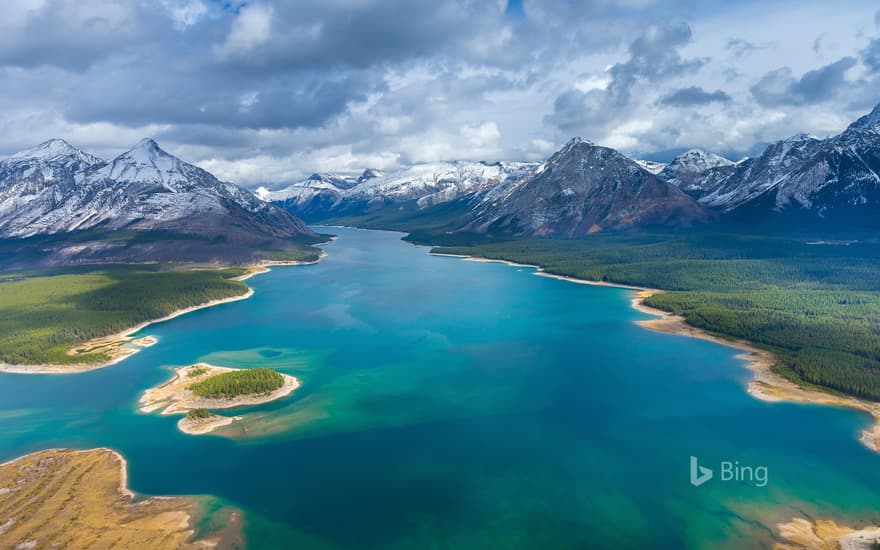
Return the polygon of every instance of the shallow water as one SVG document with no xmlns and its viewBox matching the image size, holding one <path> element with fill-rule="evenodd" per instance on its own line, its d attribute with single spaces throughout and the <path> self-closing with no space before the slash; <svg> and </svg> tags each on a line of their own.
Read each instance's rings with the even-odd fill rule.
<svg viewBox="0 0 880 550">
<path fill-rule="evenodd" d="M 427 250 L 400 241 L 401 234 L 333 228 L 341 238 L 325 247 L 329 255 L 317 265 L 276 268 L 247 282 L 256 290 L 253 298 L 203 310 L 143 330 L 160 342 L 111 368 L 70 376 L 0 375 L 0 461 L 46 447 L 113 447 L 128 457 L 131 488 L 145 494 L 206 494 L 244 510 L 250 547 L 345 548 L 415 548 L 752 547 L 754 539 L 770 542 L 770 525 L 801 513 L 853 523 L 880 522 L 880 457 L 858 444 L 857 434 L 870 420 L 857 412 L 820 407 L 759 402 L 744 393 L 749 374 L 732 349 L 707 342 L 645 331 L 631 321 L 648 317 L 629 308 L 630 291 L 581 285 L 531 275 L 534 270 L 430 256 Z M 140 393 L 170 377 L 172 368 L 197 361 L 235 367 L 269 366 L 300 377 L 304 385 L 285 400 L 235 411 L 247 419 L 217 435 L 193 437 L 176 431 L 176 418 L 136 412 Z M 769 469 L 767 485 L 722 479 L 717 467 L 722 460 Z M 689 484 L 689 456 L 715 469 L 715 478 L 699 488 Z"/>
</svg>

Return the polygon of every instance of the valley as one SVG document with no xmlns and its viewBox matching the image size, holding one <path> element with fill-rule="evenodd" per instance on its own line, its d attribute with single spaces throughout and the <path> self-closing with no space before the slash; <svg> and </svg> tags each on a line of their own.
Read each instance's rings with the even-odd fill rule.
<svg viewBox="0 0 880 550">
<path fill-rule="evenodd" d="M 0 453 L 0 550 L 76 549 L 321 550 L 645 550 L 879 550 L 880 533 L 880 12 L 875 2 L 661 2 L 650 0 L 351 1 L 279 0 L 11 0 L 0 18 Z"/>
<path fill-rule="evenodd" d="M 309 207 L 308 189 L 294 185 L 284 192 L 300 189 L 297 204 L 277 203 L 295 213 L 307 213 L 324 223 L 408 232 L 409 241 L 430 246 L 437 252 L 499 259 L 538 265 L 559 275 L 667 290 L 647 300 L 647 304 L 683 317 L 690 325 L 727 338 L 748 340 L 773 352 L 780 359 L 774 371 L 797 384 L 875 401 L 880 400 L 880 293 L 880 244 L 874 231 L 880 195 L 875 195 L 876 172 L 880 172 L 880 110 L 879 106 L 828 140 L 800 134 L 769 145 L 760 156 L 735 162 L 697 149 L 687 151 L 665 166 L 654 165 L 652 171 L 612 150 L 576 138 L 531 171 L 499 183 L 488 181 L 469 193 L 459 193 L 442 204 L 420 205 L 405 200 L 353 214 L 324 199 L 322 212 Z M 364 185 L 353 183 L 348 195 Z M 644 196 L 650 208 L 638 203 Z"/>
</svg>

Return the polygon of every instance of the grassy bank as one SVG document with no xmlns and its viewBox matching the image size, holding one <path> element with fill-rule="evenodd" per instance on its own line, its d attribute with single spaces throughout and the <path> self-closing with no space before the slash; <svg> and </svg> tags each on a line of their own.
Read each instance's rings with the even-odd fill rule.
<svg viewBox="0 0 880 550">
<path fill-rule="evenodd" d="M 114 334 L 141 323 L 166 316 L 178 310 L 216 300 L 245 294 L 248 289 L 244 283 L 232 279 L 246 273 L 242 267 L 214 270 L 171 270 L 158 266 L 92 266 L 87 268 L 60 270 L 38 270 L 0 275 L 0 363 L 23 364 L 44 364 L 101 363 L 108 359 L 103 353 L 68 355 L 67 350 L 89 340 Z"/>
<path fill-rule="evenodd" d="M 555 274 L 668 290 L 647 300 L 647 305 L 682 315 L 691 325 L 725 337 L 747 339 L 776 353 L 781 362 L 776 371 L 793 380 L 880 402 L 880 242 L 816 241 L 806 238 L 793 238 L 711 234 L 681 234 L 677 235 L 600 235 L 574 240 L 535 239 L 439 247 L 436 252 L 479 256 L 540 265 Z"/>
</svg>

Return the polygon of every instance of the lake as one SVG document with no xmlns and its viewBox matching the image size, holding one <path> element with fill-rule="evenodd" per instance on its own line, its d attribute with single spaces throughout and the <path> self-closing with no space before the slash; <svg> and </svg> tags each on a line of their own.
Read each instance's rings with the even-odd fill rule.
<svg viewBox="0 0 880 550">
<path fill-rule="evenodd" d="M 145 329 L 139 335 L 156 335 L 159 343 L 110 368 L 69 376 L 0 375 L 0 460 L 51 447 L 112 447 L 128 458 L 131 489 L 144 494 L 212 495 L 209 506 L 242 508 L 250 548 L 643 548 L 647 547 L 740 548 L 772 541 L 771 526 L 801 514 L 859 524 L 880 522 L 880 457 L 856 441 L 870 418 L 854 411 L 755 400 L 744 392 L 750 375 L 733 350 L 713 343 L 647 331 L 632 322 L 649 317 L 630 309 L 630 290 L 585 286 L 533 275 L 533 269 L 431 256 L 427 249 L 402 242 L 398 233 L 320 227 L 339 236 L 318 265 L 279 267 L 247 281 L 256 290 L 253 298 L 199 311 Z M 232 367 L 268 366 L 301 378 L 303 386 L 283 401 L 235 410 L 246 419 L 212 436 L 187 436 L 176 430 L 177 418 L 136 412 L 141 392 L 170 378 L 173 368 L 199 361 Z M 766 485 L 747 479 L 724 479 L 721 462 L 767 470 Z M 714 470 L 714 478 L 697 488 L 688 481 L 690 456 Z"/>
</svg>

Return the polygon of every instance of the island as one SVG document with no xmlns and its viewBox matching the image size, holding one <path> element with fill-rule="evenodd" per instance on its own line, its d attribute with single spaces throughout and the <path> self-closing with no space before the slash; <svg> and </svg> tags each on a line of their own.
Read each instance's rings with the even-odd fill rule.
<svg viewBox="0 0 880 550">
<path fill-rule="evenodd" d="M 240 416 L 226 416 L 210 412 L 213 410 L 263 404 L 282 398 L 290 394 L 300 386 L 298 378 L 263 367 L 251 369 L 236 369 L 200 363 L 175 369 L 175 375 L 168 381 L 157 387 L 147 390 L 140 399 L 140 412 L 150 413 L 160 410 L 162 415 L 184 414 L 177 426 L 182 432 L 192 435 L 206 434 L 244 418 Z"/>
<path fill-rule="evenodd" d="M 198 499 L 187 497 L 151 497 L 135 499 L 135 494 L 127 488 L 126 462 L 120 454 L 106 447 L 88 450 L 53 449 L 33 453 L 0 465 L 0 539 L 4 548 L 177 548 L 188 549 L 230 547 L 242 542 L 240 512 L 233 511 L 225 521 L 226 527 L 220 532 L 194 541 Z"/>
</svg>

